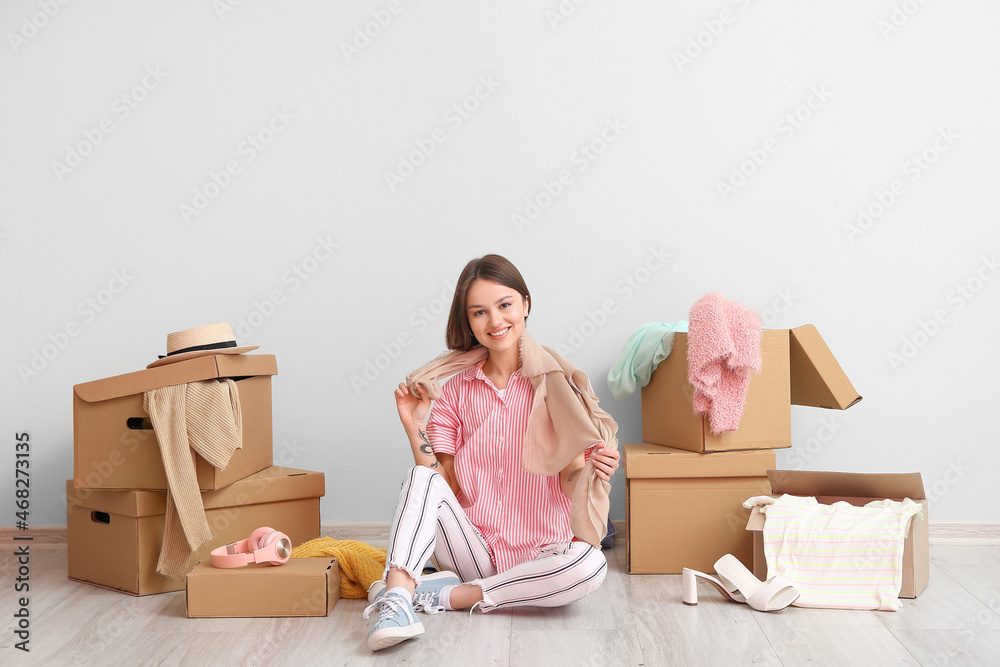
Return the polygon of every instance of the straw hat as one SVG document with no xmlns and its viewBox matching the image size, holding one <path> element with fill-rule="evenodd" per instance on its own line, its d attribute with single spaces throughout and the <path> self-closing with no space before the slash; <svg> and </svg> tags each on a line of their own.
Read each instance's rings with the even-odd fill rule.
<svg viewBox="0 0 1000 667">
<path fill-rule="evenodd" d="M 227 323 L 221 322 L 201 326 L 169 334 L 167 338 L 167 355 L 160 355 L 158 360 L 148 365 L 147 368 L 153 368 L 185 360 L 199 357 L 223 354 L 231 355 L 239 354 L 260 348 L 256 346 L 237 346 L 231 326 Z"/>
</svg>

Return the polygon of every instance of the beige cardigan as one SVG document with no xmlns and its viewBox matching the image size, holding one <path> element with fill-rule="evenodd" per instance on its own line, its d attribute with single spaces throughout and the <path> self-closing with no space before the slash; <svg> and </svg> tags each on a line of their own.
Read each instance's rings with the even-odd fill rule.
<svg viewBox="0 0 1000 667">
<path fill-rule="evenodd" d="M 524 440 L 521 465 L 529 473 L 547 476 L 558 474 L 583 451 L 596 443 L 603 443 L 606 449 L 617 450 L 617 424 L 609 414 L 600 408 L 587 376 L 571 362 L 549 348 L 540 345 L 525 330 L 520 342 L 521 373 L 531 381 L 535 391 Z M 576 537 L 598 548 L 607 531 L 610 483 L 599 479 L 592 462 L 588 460 L 571 499 L 570 527 Z M 450 352 L 438 357 L 407 376 L 405 385 L 418 396 L 425 394 L 435 400 L 442 393 L 439 381 L 473 366 L 487 357 L 487 351 L 482 347 L 464 352 Z"/>
</svg>

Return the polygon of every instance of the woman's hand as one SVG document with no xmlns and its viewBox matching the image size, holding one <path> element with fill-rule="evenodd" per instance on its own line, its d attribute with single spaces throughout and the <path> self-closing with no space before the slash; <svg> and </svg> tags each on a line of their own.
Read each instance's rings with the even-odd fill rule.
<svg viewBox="0 0 1000 667">
<path fill-rule="evenodd" d="M 405 384 L 401 383 L 394 393 L 398 412 L 402 425 L 408 432 L 414 429 L 423 429 L 427 414 L 432 400 L 425 394 L 421 399 L 408 390 Z"/>
<path fill-rule="evenodd" d="M 616 450 L 611 450 L 605 449 L 604 443 L 599 443 L 595 448 L 590 458 L 594 465 L 595 471 L 600 479 L 610 482 L 610 478 L 619 467 L 620 452 Z"/>
</svg>

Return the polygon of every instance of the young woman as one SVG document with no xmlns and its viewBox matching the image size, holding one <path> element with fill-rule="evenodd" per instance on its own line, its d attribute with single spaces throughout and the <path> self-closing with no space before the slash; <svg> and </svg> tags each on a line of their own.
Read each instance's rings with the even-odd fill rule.
<svg viewBox="0 0 1000 667">
<path fill-rule="evenodd" d="M 434 377 L 424 384 L 412 376 L 394 392 L 399 416 L 410 442 L 416 463 L 404 482 L 393 521 L 385 575 L 370 591 L 368 646 L 374 651 L 424 633 L 415 613 L 479 607 L 485 612 L 512 606 L 560 606 L 576 601 L 596 589 L 605 578 L 607 563 L 599 549 L 574 537 L 571 527 L 572 500 L 588 460 L 594 471 L 594 484 L 606 486 L 619 463 L 619 452 L 591 439 L 562 470 L 546 476 L 525 471 L 525 435 L 532 417 L 535 389 L 522 364 L 522 353 L 559 371 L 556 360 L 525 332 L 531 297 L 519 271 L 504 257 L 490 254 L 468 263 L 458 281 L 447 327 L 447 347 L 459 353 L 441 357 L 440 377 L 456 373 L 440 390 Z M 559 394 L 554 382 L 568 382 L 557 372 L 544 394 L 555 412 Z M 421 577 L 423 566 L 432 553 L 441 572 Z M 586 384 L 584 391 L 593 394 L 585 377 L 574 367 L 568 385 Z M 437 399 L 425 431 L 424 421 L 433 398 Z M 613 419 L 598 410 L 612 427 L 608 440 L 613 440 Z M 584 412 L 574 398 L 568 409 Z"/>
</svg>

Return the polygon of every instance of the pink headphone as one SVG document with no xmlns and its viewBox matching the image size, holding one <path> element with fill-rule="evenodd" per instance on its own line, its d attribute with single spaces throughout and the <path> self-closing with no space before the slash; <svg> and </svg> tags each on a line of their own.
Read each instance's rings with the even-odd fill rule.
<svg viewBox="0 0 1000 667">
<path fill-rule="evenodd" d="M 248 539 L 217 548 L 211 551 L 212 564 L 218 568 L 233 568 L 240 567 L 253 563 L 266 563 L 277 566 L 287 562 L 291 556 L 292 546 L 288 536 L 269 527 L 262 527 L 253 531 Z"/>
</svg>

